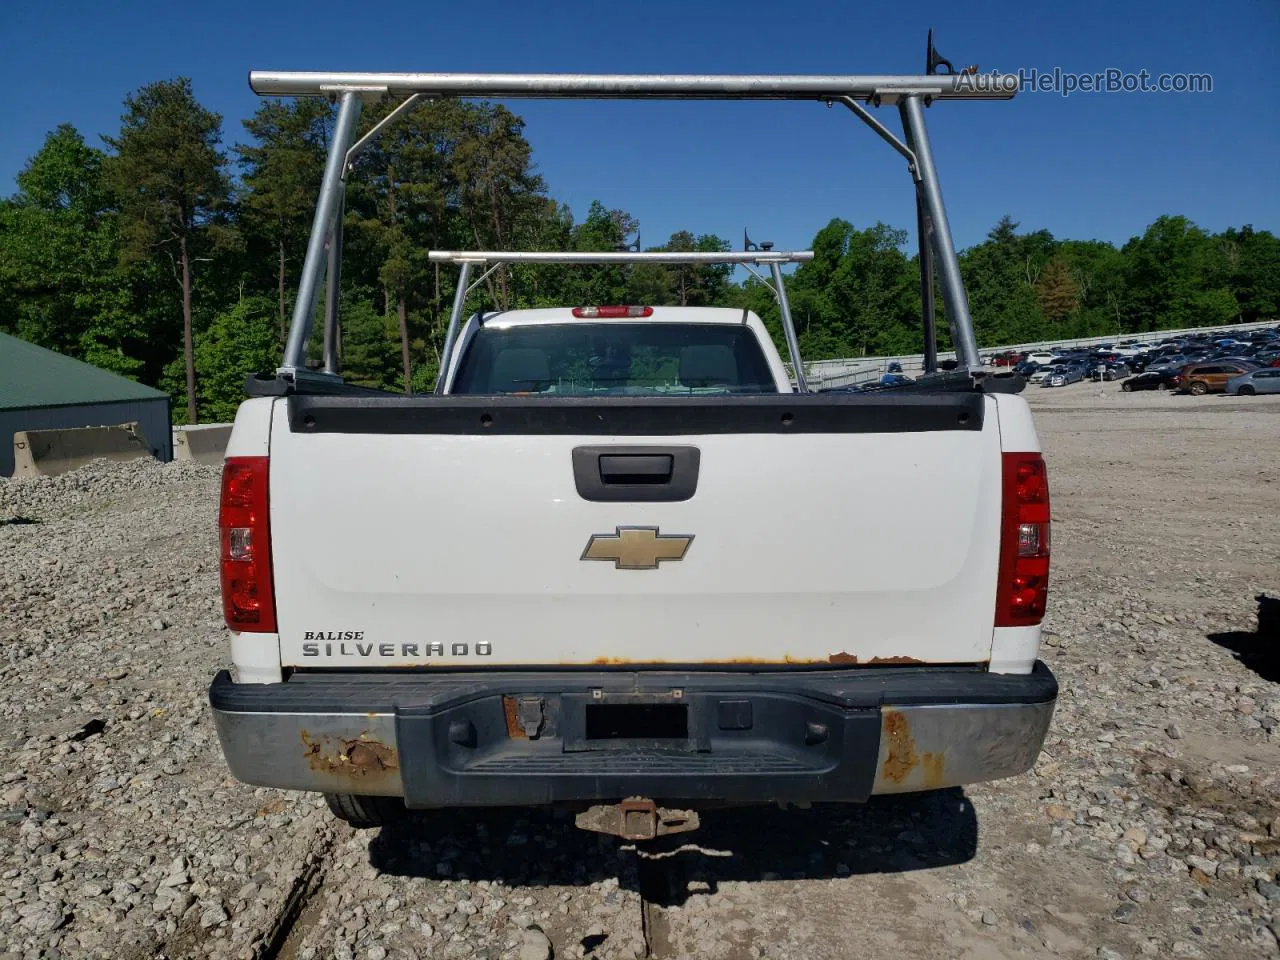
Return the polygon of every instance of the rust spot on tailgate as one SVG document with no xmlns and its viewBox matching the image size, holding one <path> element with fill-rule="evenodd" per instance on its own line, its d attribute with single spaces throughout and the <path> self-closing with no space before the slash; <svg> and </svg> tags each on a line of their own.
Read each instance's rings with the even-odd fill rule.
<svg viewBox="0 0 1280 960">
<path fill-rule="evenodd" d="M 904 714 L 895 710 L 885 710 L 882 719 L 882 734 L 887 744 L 887 752 L 883 765 L 883 775 L 895 783 L 902 783 L 919 762 L 910 728 L 910 723 Z"/>
<path fill-rule="evenodd" d="M 368 782 L 377 780 L 399 769 L 398 756 L 395 749 L 364 733 L 359 739 L 349 740 L 323 735 L 313 736 L 304 729 L 301 734 L 305 758 L 311 770 L 318 773 L 330 774 L 358 782 Z"/>
<path fill-rule="evenodd" d="M 760 665 L 764 666 L 787 665 L 804 665 L 842 662 L 831 658 L 809 657 L 800 657 L 785 655 L 777 658 L 745 657 L 721 659 L 677 660 L 647 659 L 635 659 L 619 657 L 598 657 L 589 662 L 593 665 L 602 666 L 657 666 L 670 665 L 708 667 L 730 665 Z M 578 666 L 583 664 L 579 661 L 560 661 L 561 665 Z M 856 658 L 847 662 L 857 663 Z M 849 656 L 843 653 L 835 656 Z"/>
<path fill-rule="evenodd" d="M 877 656 L 865 661 L 865 665 L 918 665 L 927 662 L 912 657 L 904 656 L 897 656 L 881 657 Z M 860 663 L 857 656 L 842 651 L 830 655 L 827 659 L 830 664 L 856 665 Z"/>
</svg>

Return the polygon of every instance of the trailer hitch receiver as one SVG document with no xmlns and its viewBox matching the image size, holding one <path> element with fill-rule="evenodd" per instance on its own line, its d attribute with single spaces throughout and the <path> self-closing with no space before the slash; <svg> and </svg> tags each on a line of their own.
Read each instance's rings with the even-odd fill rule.
<svg viewBox="0 0 1280 960">
<path fill-rule="evenodd" d="M 576 824 L 579 828 L 616 836 L 626 840 L 650 840 L 663 835 L 692 831 L 699 827 L 699 818 L 696 811 L 661 808 L 650 798 L 632 797 L 611 805 L 595 805 L 577 815 Z"/>
</svg>

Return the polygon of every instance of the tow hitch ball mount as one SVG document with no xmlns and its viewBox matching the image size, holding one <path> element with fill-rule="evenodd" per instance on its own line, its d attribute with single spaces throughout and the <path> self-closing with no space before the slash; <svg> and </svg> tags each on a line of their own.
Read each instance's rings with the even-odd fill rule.
<svg viewBox="0 0 1280 960">
<path fill-rule="evenodd" d="M 626 840 L 650 840 L 660 836 L 691 831 L 699 827 L 699 818 L 697 812 L 692 810 L 676 810 L 658 807 L 651 798 L 631 797 L 614 804 L 606 805 L 595 805 L 576 815 L 576 824 L 579 828 L 616 836 Z"/>
</svg>

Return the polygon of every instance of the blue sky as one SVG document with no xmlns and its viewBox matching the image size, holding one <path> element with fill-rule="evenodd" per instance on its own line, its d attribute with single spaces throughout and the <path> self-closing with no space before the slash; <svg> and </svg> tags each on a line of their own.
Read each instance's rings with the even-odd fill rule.
<svg viewBox="0 0 1280 960">
<path fill-rule="evenodd" d="M 124 94 L 152 80 L 188 74 L 202 103 L 223 115 L 226 144 L 245 139 L 241 122 L 258 104 L 245 79 L 249 69 L 800 73 L 908 73 L 922 70 L 926 29 L 934 27 L 940 52 L 957 64 L 999 70 L 1198 72 L 1213 75 L 1212 94 L 1023 93 L 1010 102 L 938 103 L 926 113 L 957 246 L 975 244 L 1005 212 L 1029 229 L 1048 228 L 1055 236 L 1124 242 L 1162 213 L 1182 213 L 1210 230 L 1243 224 L 1280 231 L 1280 112 L 1272 83 L 1280 30 L 1279 0 L 1144 3 L 1122 0 L 1066 4 L 922 3 L 895 6 L 824 3 L 557 2 L 468 4 L 385 2 L 162 3 L 47 0 L 39 4 L 0 3 L 0 80 L 10 93 L 0 106 L 0 195 L 14 190 L 13 178 L 52 127 L 71 121 L 94 143 L 117 128 Z M 879 220 L 907 230 L 915 223 L 910 183 L 901 160 L 845 111 L 807 103 L 606 103 L 514 102 L 551 192 L 581 216 L 595 197 L 639 217 L 644 245 L 660 243 L 675 229 L 718 234 L 739 244 L 743 228 L 784 248 L 802 248 L 833 215 L 863 227 Z M 896 130 L 897 112 L 885 107 L 878 116 Z"/>
</svg>

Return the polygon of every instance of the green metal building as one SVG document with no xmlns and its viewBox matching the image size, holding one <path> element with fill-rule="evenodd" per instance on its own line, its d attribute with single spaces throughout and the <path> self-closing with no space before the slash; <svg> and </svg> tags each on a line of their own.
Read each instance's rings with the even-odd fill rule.
<svg viewBox="0 0 1280 960">
<path fill-rule="evenodd" d="M 170 421 L 170 395 L 107 371 L 0 332 L 0 476 L 11 476 L 14 471 L 13 434 L 18 431 L 74 428 L 138 422 L 138 429 L 157 458 L 166 462 L 172 459 L 172 435 Z"/>
</svg>

